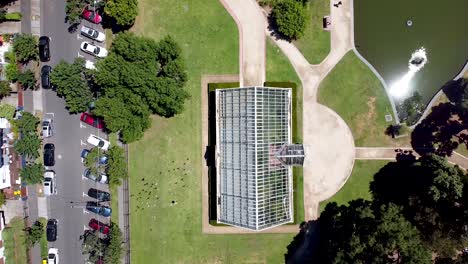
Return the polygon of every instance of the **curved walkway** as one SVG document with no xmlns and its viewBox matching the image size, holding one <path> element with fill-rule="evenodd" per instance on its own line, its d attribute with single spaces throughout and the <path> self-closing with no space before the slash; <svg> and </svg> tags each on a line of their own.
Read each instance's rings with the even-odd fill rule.
<svg viewBox="0 0 468 264">
<path fill-rule="evenodd" d="M 331 32 L 331 51 L 324 61 L 318 65 L 311 65 L 294 45 L 286 41 L 275 38 L 268 28 L 267 17 L 254 0 L 220 0 L 237 23 L 240 31 L 241 65 L 241 77 L 244 81 L 244 86 L 250 83 L 249 77 L 245 76 L 248 68 L 259 63 L 258 57 L 263 56 L 265 59 L 265 34 L 270 37 L 288 58 L 301 80 L 303 89 L 303 143 L 305 147 L 306 157 L 304 164 L 304 203 L 306 220 L 316 219 L 318 215 L 318 203 L 330 197 L 342 187 L 351 173 L 354 162 L 354 141 L 351 131 L 344 121 L 332 110 L 322 105 L 317 102 L 317 90 L 320 83 L 345 54 L 352 49 L 352 10 L 349 0 L 342 0 L 343 5 L 335 9 L 330 1 L 331 19 L 333 24 Z M 260 67 L 256 66 L 255 70 L 260 76 L 265 76 L 265 64 Z M 258 36 L 260 26 L 263 27 L 263 38 Z M 248 52 L 257 56 L 247 55 Z M 260 46 L 259 41 L 264 41 Z"/>
</svg>

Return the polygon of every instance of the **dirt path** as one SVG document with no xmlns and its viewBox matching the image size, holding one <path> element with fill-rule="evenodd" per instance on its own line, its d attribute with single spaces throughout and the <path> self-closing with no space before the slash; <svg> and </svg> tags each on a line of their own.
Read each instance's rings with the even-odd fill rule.
<svg viewBox="0 0 468 264">
<path fill-rule="evenodd" d="M 240 49 L 239 53 L 240 59 L 240 86 L 262 86 L 265 81 L 265 62 L 266 58 L 264 29 L 266 26 L 266 20 L 263 19 L 262 13 L 260 8 L 254 0 L 220 0 L 226 9 L 236 22 L 239 32 L 239 43 Z"/>
</svg>

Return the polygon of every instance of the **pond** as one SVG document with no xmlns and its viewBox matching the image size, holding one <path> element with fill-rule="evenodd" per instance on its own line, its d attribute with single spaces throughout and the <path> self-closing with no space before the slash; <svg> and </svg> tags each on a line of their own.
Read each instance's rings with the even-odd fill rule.
<svg viewBox="0 0 468 264">
<path fill-rule="evenodd" d="M 379 0 L 356 0 L 354 4 L 354 29 L 355 45 L 358 51 L 378 72 L 384 80 L 392 100 L 397 106 L 417 91 L 421 96 L 421 105 L 425 106 L 446 82 L 454 78 L 462 69 L 468 58 L 468 4 L 468 0 L 451 0 L 447 1 L 433 0 L 393 0 L 389 1 Z"/>
</svg>

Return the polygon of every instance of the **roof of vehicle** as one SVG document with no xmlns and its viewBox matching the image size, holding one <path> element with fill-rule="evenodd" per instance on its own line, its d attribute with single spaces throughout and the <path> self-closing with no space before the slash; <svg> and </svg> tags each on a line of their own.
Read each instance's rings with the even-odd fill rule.
<svg viewBox="0 0 468 264">
<path fill-rule="evenodd" d="M 47 170 L 49 171 L 45 171 L 44 176 L 46 178 L 55 178 L 55 172 L 53 171 Z"/>
</svg>

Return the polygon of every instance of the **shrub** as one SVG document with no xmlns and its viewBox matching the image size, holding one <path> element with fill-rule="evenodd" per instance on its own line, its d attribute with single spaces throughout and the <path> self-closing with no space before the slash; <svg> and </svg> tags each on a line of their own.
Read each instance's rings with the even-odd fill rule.
<svg viewBox="0 0 468 264">
<path fill-rule="evenodd" d="M 13 13 L 9 13 L 5 14 L 5 18 L 3 18 L 7 21 L 21 21 L 22 18 L 22 14 L 19 12 L 11 12 Z"/>
<path fill-rule="evenodd" d="M 23 181 L 27 184 L 35 184 L 42 183 L 44 178 L 44 174 L 45 170 L 43 164 L 31 164 L 33 165 L 28 165 L 24 167 L 24 168 L 20 170 L 20 174 L 22 178 Z"/>
<path fill-rule="evenodd" d="M 35 84 L 36 82 L 34 74 L 31 70 L 28 70 L 22 73 L 19 73 L 17 78 L 19 83 L 23 86 L 24 89 L 33 89 L 35 88 Z"/>
<path fill-rule="evenodd" d="M 37 39 L 33 36 L 30 34 L 22 34 L 15 38 L 13 45 L 13 51 L 15 52 L 17 60 L 23 63 L 36 59 L 38 55 L 38 50 Z"/>
<path fill-rule="evenodd" d="M 9 120 L 12 120 L 16 111 L 15 107 L 11 105 L 5 104 L 0 104 L 0 116 L 1 118 L 5 118 Z"/>
<path fill-rule="evenodd" d="M 274 6 L 271 15 L 272 20 L 274 25 L 279 33 L 288 40 L 292 40 L 300 38 L 302 36 L 306 26 L 307 16 L 304 7 L 299 3 L 295 1 L 285 1 L 279 3 Z"/>
</svg>

